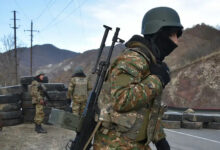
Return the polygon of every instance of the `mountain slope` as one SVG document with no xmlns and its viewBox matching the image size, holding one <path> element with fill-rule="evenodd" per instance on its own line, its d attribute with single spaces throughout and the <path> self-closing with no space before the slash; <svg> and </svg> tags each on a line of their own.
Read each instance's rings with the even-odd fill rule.
<svg viewBox="0 0 220 150">
<path fill-rule="evenodd" d="M 168 106 L 183 107 L 193 108 L 208 109 L 220 109 L 220 100 L 219 102 L 220 94 L 220 49 L 216 52 L 215 52 L 205 57 L 199 59 L 188 65 L 182 67 L 173 71 L 172 71 L 171 75 L 172 79 L 166 88 L 163 93 L 163 100 Z"/>
<path fill-rule="evenodd" d="M 172 71 L 174 69 L 190 63 L 195 60 L 201 57 L 208 55 L 213 52 L 217 51 L 220 46 L 220 31 L 210 26 L 203 24 L 200 25 L 197 25 L 192 28 L 191 28 L 184 30 L 182 37 L 179 40 L 179 44 L 175 51 L 171 53 L 172 54 L 165 59 L 165 60 L 169 65 Z"/>
<path fill-rule="evenodd" d="M 54 64 L 59 63 L 65 60 L 65 59 L 72 58 L 80 54 L 68 50 L 60 49 L 50 44 L 45 44 L 43 45 L 39 45 L 33 46 L 33 55 L 32 59 L 33 69 L 33 74 L 34 76 L 36 70 L 43 66 L 50 64 Z M 0 54 L 0 62 L 1 60 L 0 69 L 1 71 L 0 76 L 0 80 L 5 83 L 1 84 L 11 85 L 15 83 L 15 63 L 14 52 L 15 51 L 11 50 Z M 19 72 L 19 76 L 25 76 L 30 75 L 30 48 L 18 48 L 17 51 L 18 60 L 19 66 L 18 70 Z"/>
<path fill-rule="evenodd" d="M 34 70 L 38 69 L 40 67 L 45 65 L 58 63 L 66 59 L 71 58 L 77 55 L 77 53 L 73 52 L 68 50 L 60 49 L 50 44 L 46 44 L 42 45 L 39 45 L 33 46 L 32 53 L 32 61 Z M 29 66 L 30 62 L 30 48 L 19 48 L 18 51 L 18 58 L 21 66 Z"/>
</svg>

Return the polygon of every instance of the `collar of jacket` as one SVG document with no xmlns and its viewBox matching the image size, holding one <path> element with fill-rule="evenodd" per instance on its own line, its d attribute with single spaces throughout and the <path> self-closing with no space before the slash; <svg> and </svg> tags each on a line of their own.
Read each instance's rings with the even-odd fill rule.
<svg viewBox="0 0 220 150">
<path fill-rule="evenodd" d="M 143 37 L 138 35 L 134 35 L 126 44 L 125 42 L 125 46 L 128 48 L 139 48 L 140 51 L 139 52 L 143 53 L 145 56 L 146 57 L 151 60 L 151 63 L 152 61 L 155 65 L 157 63 L 156 58 L 148 47 L 147 44 L 147 43 Z"/>
</svg>

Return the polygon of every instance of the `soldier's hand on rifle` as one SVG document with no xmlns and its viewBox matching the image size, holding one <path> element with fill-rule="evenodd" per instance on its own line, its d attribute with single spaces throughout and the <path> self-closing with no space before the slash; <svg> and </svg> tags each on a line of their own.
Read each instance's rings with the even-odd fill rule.
<svg viewBox="0 0 220 150">
<path fill-rule="evenodd" d="M 43 99 L 41 101 L 40 99 L 40 104 L 43 105 L 45 105 L 45 103 Z"/>
<path fill-rule="evenodd" d="M 162 85 L 164 88 L 167 84 L 168 83 L 170 82 L 170 71 L 166 63 L 162 62 L 163 63 L 156 63 L 158 64 L 151 63 L 149 67 L 150 67 L 151 74 L 155 75 L 159 78 L 162 83 Z"/>
</svg>

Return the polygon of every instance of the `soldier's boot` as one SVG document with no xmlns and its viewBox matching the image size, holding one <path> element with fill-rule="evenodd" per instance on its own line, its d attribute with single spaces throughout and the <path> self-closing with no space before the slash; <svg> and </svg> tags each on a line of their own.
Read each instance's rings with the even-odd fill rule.
<svg viewBox="0 0 220 150">
<path fill-rule="evenodd" d="M 35 131 L 38 133 L 47 133 L 47 131 L 43 129 L 41 125 L 35 124 Z"/>
</svg>

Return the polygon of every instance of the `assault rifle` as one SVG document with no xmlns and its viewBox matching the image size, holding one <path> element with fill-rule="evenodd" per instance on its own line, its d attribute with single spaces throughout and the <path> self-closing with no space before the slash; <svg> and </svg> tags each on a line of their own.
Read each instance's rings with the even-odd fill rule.
<svg viewBox="0 0 220 150">
<path fill-rule="evenodd" d="M 47 89 L 43 83 L 48 83 L 48 77 L 46 76 L 44 76 L 42 83 L 39 84 L 38 89 L 43 92 L 43 94 L 47 99 L 48 100 L 44 100 L 45 105 L 47 105 L 47 101 L 51 99 L 47 92 Z"/>
<path fill-rule="evenodd" d="M 118 38 L 118 33 L 119 35 L 120 28 L 117 27 L 113 37 L 111 46 L 106 60 L 104 61 L 100 61 L 100 58 L 105 45 L 105 43 L 108 33 L 112 28 L 104 25 L 105 31 L 101 44 L 97 58 L 97 60 L 95 66 L 92 71 L 93 74 L 97 73 L 97 76 L 95 84 L 88 98 L 85 110 L 84 111 L 81 118 L 81 126 L 74 140 L 71 144 L 70 150 L 88 150 L 91 146 L 91 141 L 94 136 L 95 133 L 98 129 L 101 123 L 102 122 L 96 122 L 95 119 L 95 115 L 100 113 L 100 109 L 99 111 L 97 100 L 98 102 L 98 97 L 102 88 L 102 86 L 106 76 L 107 70 L 110 64 L 110 61 L 114 47 L 116 42 L 121 42 L 121 43 L 125 42 L 122 39 Z M 98 68 L 96 67 L 99 66 Z"/>
</svg>

